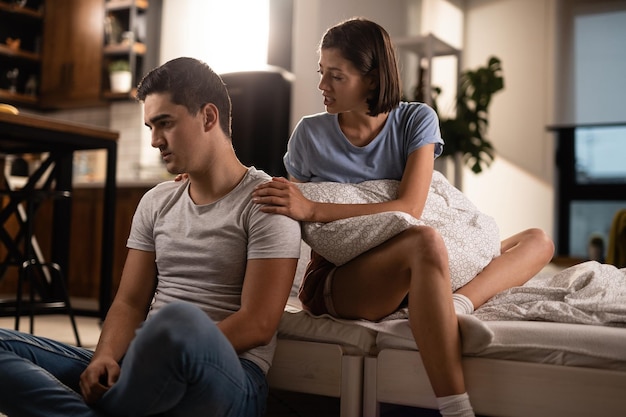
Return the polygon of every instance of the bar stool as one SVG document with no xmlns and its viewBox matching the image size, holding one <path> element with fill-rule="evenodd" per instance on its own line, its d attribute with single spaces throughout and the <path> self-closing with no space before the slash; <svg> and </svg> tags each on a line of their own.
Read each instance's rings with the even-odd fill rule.
<svg viewBox="0 0 626 417">
<path fill-rule="evenodd" d="M 19 225 L 19 231 L 13 239 L 4 227 L 0 227 L 0 239 L 8 251 L 4 262 L 0 263 L 0 275 L 1 277 L 9 266 L 15 266 L 19 268 L 15 305 L 15 330 L 19 330 L 22 313 L 25 306 L 24 293 L 24 284 L 28 282 L 29 292 L 27 304 L 30 321 L 30 333 L 34 332 L 34 317 L 36 313 L 44 312 L 48 313 L 61 310 L 68 314 L 73 330 L 77 345 L 81 347 L 81 343 L 74 314 L 65 283 L 65 277 L 60 266 L 54 262 L 46 262 L 38 251 L 37 242 L 34 235 L 34 224 L 37 210 L 42 203 L 47 200 L 63 199 L 72 197 L 70 191 L 55 191 L 47 180 L 41 188 L 27 186 L 21 189 L 13 190 L 5 177 L 6 190 L 0 190 L 0 195 L 6 195 L 9 199 L 8 204 L 2 209 L 0 217 L 2 224 L 14 213 Z M 25 212 L 22 205 L 26 206 Z"/>
</svg>

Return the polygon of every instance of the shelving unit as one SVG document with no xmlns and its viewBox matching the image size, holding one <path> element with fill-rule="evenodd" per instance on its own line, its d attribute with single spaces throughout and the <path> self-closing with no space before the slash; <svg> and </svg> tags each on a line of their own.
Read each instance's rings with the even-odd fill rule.
<svg viewBox="0 0 626 417">
<path fill-rule="evenodd" d="M 421 78 L 422 83 L 421 87 L 425 92 L 423 101 L 427 104 L 432 106 L 432 69 L 433 59 L 437 57 L 453 56 L 456 57 L 456 81 L 461 73 L 462 50 L 456 48 L 432 34 L 395 38 L 393 42 L 399 52 L 407 51 L 416 55 L 418 59 L 416 71 L 418 83 Z M 452 183 L 458 188 L 462 190 L 462 162 L 460 158 L 455 158 L 453 162 L 454 168 Z M 435 168 L 446 176 L 450 177 L 448 166 L 444 158 L 437 158 L 435 161 Z M 420 75 L 420 68 L 425 72 Z"/>
<path fill-rule="evenodd" d="M 432 83 L 432 71 L 431 71 L 433 59 L 437 57 L 450 56 L 455 56 L 457 63 L 457 74 L 461 74 L 461 59 L 462 51 L 456 48 L 432 34 L 395 38 L 393 42 L 399 52 L 406 51 L 413 53 L 418 57 L 418 68 L 423 65 L 425 72 L 424 77 L 425 83 L 424 87 L 426 91 L 430 91 Z M 432 105 L 431 94 L 426 94 L 426 104 Z"/>
<path fill-rule="evenodd" d="M 149 19 L 153 16 L 149 16 L 151 4 L 146 0 L 108 0 L 105 4 L 108 31 L 105 24 L 105 30 L 107 34 L 103 51 L 104 55 L 103 63 L 104 69 L 103 74 L 103 97 L 110 100 L 121 99 L 127 99 L 134 96 L 134 89 L 127 93 L 115 93 L 110 91 L 110 85 L 107 68 L 110 63 L 117 60 L 128 60 L 132 75 L 132 85 L 136 86 L 146 69 L 148 57 L 148 29 Z M 161 5 L 153 0 L 154 8 Z M 158 18 L 160 22 L 160 9 Z"/>
<path fill-rule="evenodd" d="M 38 87 L 41 68 L 41 47 L 43 27 L 43 0 L 30 0 L 22 7 L 10 2 L 0 1 L 0 100 L 17 104 L 34 105 L 37 101 Z M 26 86 L 31 77 L 35 77 L 35 88 Z M 9 38 L 17 42 L 14 47 L 9 45 Z M 14 80 L 9 77 L 9 73 L 15 71 L 16 76 Z"/>
</svg>

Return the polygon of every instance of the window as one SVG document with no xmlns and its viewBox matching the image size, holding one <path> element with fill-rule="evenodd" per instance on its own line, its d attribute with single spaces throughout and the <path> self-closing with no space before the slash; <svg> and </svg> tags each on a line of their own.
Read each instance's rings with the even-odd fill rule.
<svg viewBox="0 0 626 417">
<path fill-rule="evenodd" d="M 626 183 L 626 165 L 624 161 L 626 154 L 626 126 L 619 127 L 578 127 L 575 132 L 575 158 L 576 180 L 578 184 L 594 184 Z"/>
<path fill-rule="evenodd" d="M 267 64 L 267 57 L 269 22 L 269 0 L 188 0 L 184 1 L 174 0 L 165 0 L 163 11 L 161 62 L 163 63 L 171 59 L 182 56 L 189 56 L 203 60 L 219 73 L 257 69 Z"/>
</svg>

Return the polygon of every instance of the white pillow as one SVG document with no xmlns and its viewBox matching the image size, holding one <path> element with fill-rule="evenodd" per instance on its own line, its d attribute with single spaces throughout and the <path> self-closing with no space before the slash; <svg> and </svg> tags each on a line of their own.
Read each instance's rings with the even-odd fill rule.
<svg viewBox="0 0 626 417">
<path fill-rule="evenodd" d="M 500 240 L 498 227 L 493 219 L 478 211 L 476 207 L 438 171 L 434 171 L 429 192 L 421 220 L 402 212 L 389 212 L 348 218 L 326 223 L 306 222 L 302 224 L 303 239 L 311 248 L 334 264 L 341 265 L 392 237 L 413 225 L 427 225 L 439 231 L 448 249 L 450 271 L 453 291 L 464 285 L 476 276 L 492 259 L 500 254 Z M 325 182 L 319 183 L 299 183 L 298 185 L 304 196 L 311 200 L 320 202 L 356 204 L 381 202 L 396 198 L 399 182 L 394 180 L 374 180 L 355 184 Z"/>
</svg>

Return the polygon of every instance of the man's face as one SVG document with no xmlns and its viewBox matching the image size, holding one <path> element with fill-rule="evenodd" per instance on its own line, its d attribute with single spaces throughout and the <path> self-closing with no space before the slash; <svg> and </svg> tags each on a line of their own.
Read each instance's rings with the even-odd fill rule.
<svg viewBox="0 0 626 417">
<path fill-rule="evenodd" d="M 144 122 L 152 131 L 151 145 L 160 150 L 163 161 L 168 171 L 173 174 L 188 172 L 192 169 L 197 158 L 200 142 L 203 136 L 203 122 L 202 111 L 192 116 L 185 106 L 172 103 L 170 93 L 154 93 L 147 96 L 144 102 Z"/>
</svg>

